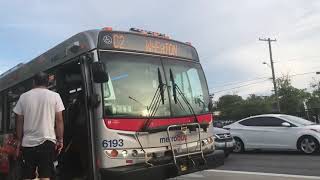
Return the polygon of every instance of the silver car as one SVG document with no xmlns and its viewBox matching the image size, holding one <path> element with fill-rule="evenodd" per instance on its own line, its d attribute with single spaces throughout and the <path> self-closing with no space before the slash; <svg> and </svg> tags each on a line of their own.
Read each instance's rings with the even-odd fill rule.
<svg viewBox="0 0 320 180">
<path fill-rule="evenodd" d="M 289 115 L 281 114 L 264 114 L 262 115 L 254 116 L 243 119 L 224 127 L 225 128 L 229 129 L 236 142 L 236 146 L 233 152 L 242 152 L 246 150 L 257 150 L 255 149 L 264 150 L 297 150 L 301 151 L 306 154 L 312 154 L 318 152 L 320 148 L 319 141 L 320 143 L 320 125 L 315 124 L 307 120 L 297 117 Z"/>
<path fill-rule="evenodd" d="M 235 142 L 233 138 L 230 133 L 230 131 L 222 128 L 214 127 L 213 130 L 215 141 L 215 146 L 216 150 L 223 150 L 226 158 L 227 157 L 229 156 L 229 155 L 233 150 L 235 146 Z"/>
</svg>

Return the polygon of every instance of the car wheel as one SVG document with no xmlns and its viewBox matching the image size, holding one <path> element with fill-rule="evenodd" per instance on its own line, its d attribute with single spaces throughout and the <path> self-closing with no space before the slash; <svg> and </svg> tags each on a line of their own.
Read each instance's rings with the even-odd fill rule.
<svg viewBox="0 0 320 180">
<path fill-rule="evenodd" d="M 233 152 L 237 153 L 244 152 L 244 144 L 240 138 L 235 137 L 234 139 L 235 141 L 235 146 L 233 150 Z"/>
<path fill-rule="evenodd" d="M 319 143 L 314 137 L 310 136 L 304 136 L 300 138 L 298 142 L 298 145 L 299 151 L 300 149 L 303 153 L 308 154 L 312 154 L 318 151 L 319 147 Z"/>
</svg>

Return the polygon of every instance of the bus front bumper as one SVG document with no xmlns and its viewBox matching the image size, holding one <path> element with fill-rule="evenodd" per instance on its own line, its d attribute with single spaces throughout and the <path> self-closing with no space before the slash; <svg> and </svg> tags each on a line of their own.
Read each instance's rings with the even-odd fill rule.
<svg viewBox="0 0 320 180">
<path fill-rule="evenodd" d="M 135 179 L 144 180 L 161 180 L 174 177 L 181 175 L 187 174 L 203 170 L 217 167 L 224 164 L 224 155 L 223 151 L 216 151 L 205 155 L 205 157 L 207 164 L 206 166 L 200 166 L 196 165 L 196 166 L 189 167 L 182 172 L 178 172 L 176 167 L 173 162 L 166 163 L 153 166 L 148 166 L 144 164 L 140 164 L 128 166 L 116 167 L 117 168 L 100 169 L 101 176 L 101 180 L 113 179 L 118 180 L 131 180 Z M 197 164 L 201 161 L 202 157 L 192 157 L 192 160 Z"/>
</svg>

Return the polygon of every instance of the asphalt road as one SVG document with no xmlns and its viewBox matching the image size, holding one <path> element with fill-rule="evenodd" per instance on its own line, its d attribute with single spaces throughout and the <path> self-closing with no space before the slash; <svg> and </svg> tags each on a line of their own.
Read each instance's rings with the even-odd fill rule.
<svg viewBox="0 0 320 180">
<path fill-rule="evenodd" d="M 209 171 L 205 171 L 183 176 L 176 178 L 178 180 L 272 180 L 320 180 L 320 177 L 312 176 L 298 176 L 294 175 L 278 174 L 257 173 L 241 172 L 237 171 L 233 171 L 213 170 L 207 170 Z M 175 179 L 170 179 L 173 180 Z"/>
<path fill-rule="evenodd" d="M 230 157 L 225 160 L 225 164 L 217 169 L 224 170 L 244 171 L 257 172 L 271 173 L 288 174 L 294 175 L 315 176 L 320 176 L 320 154 L 314 155 L 305 155 L 298 152 L 250 152 L 252 153 L 238 154 L 231 154 Z"/>
<path fill-rule="evenodd" d="M 251 153 L 237 154 L 231 154 L 225 161 L 224 165 L 212 170 L 209 170 L 191 174 L 177 178 L 175 179 L 182 180 L 213 180 L 211 179 L 220 180 L 270 180 L 268 179 L 277 180 L 297 180 L 320 179 L 320 154 L 314 155 L 306 155 L 296 152 L 249 152 Z"/>
</svg>

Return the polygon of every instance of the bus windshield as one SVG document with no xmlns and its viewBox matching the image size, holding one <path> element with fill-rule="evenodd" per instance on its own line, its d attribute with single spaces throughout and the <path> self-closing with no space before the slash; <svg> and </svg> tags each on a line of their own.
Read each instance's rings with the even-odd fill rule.
<svg viewBox="0 0 320 180">
<path fill-rule="evenodd" d="M 154 117 L 184 116 L 193 114 L 188 106 L 189 103 L 196 114 L 208 113 L 209 96 L 203 73 L 200 64 L 157 57 L 126 54 L 105 52 L 101 52 L 100 57 L 101 61 L 106 64 L 106 68 L 110 78 L 108 82 L 103 84 L 104 106 L 104 112 L 106 116 L 113 117 L 148 117 L 155 108 L 156 110 Z M 153 99 L 157 99 L 157 90 L 159 86 L 159 72 L 160 72 L 164 87 L 164 101 L 158 100 L 158 109 L 151 106 Z M 172 82 L 169 81 L 169 74 L 170 68 L 174 75 L 176 85 L 178 86 L 182 93 L 177 95 L 177 105 L 172 95 Z"/>
<path fill-rule="evenodd" d="M 174 100 L 174 96 L 173 88 L 170 88 L 172 113 L 174 116 L 178 116 L 189 115 L 193 113 L 190 109 L 190 105 L 195 114 L 201 114 L 209 112 L 209 94 L 205 79 L 205 77 L 200 64 L 192 62 L 184 61 L 177 61 L 170 59 L 164 59 L 164 66 L 166 74 L 166 78 L 169 82 L 170 79 L 170 70 L 172 73 L 174 82 L 176 85 L 176 103 Z M 168 83 L 170 87 L 173 87 L 173 82 Z"/>
</svg>

